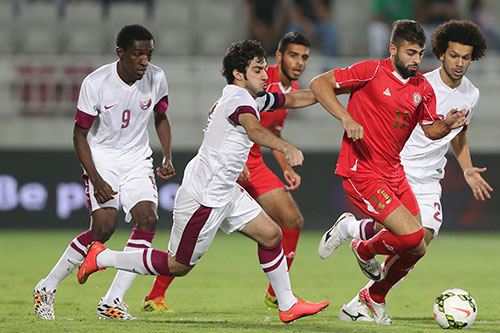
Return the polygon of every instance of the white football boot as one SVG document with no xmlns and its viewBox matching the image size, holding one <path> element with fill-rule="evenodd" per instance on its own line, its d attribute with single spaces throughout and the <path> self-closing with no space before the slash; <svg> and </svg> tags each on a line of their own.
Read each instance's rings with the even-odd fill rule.
<svg viewBox="0 0 500 333">
<path fill-rule="evenodd" d="M 345 223 L 350 223 L 356 220 L 355 216 L 351 213 L 345 212 L 338 218 L 331 228 L 326 231 L 322 237 L 319 244 L 318 253 L 321 258 L 324 259 L 328 258 L 333 252 L 349 238 L 349 235 L 343 234 L 341 229 L 341 225 Z"/>
</svg>

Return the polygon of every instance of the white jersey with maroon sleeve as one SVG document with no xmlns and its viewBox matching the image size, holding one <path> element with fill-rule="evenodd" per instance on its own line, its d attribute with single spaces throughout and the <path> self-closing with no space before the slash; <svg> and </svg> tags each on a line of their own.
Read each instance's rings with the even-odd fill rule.
<svg viewBox="0 0 500 333">
<path fill-rule="evenodd" d="M 149 64 L 143 78 L 130 86 L 121 79 L 117 73 L 117 61 L 110 64 L 104 65 L 87 76 L 84 80 L 81 87 L 77 107 L 77 114 L 75 122 L 78 126 L 90 129 L 87 138 L 91 151 L 94 164 L 131 163 L 148 158 L 152 153 L 149 143 L 149 136 L 147 130 L 147 125 L 153 111 L 161 114 L 165 112 L 168 107 L 168 88 L 166 78 L 162 69 L 154 65 Z"/>
<path fill-rule="evenodd" d="M 246 162 L 253 143 L 249 138 L 244 128 L 239 122 L 238 118 L 241 113 L 250 113 L 254 115 L 260 120 L 259 112 L 273 110 L 283 105 L 285 99 L 283 94 L 273 93 L 268 93 L 264 96 L 254 99 L 247 90 L 235 85 L 226 85 L 215 109 L 208 118 L 203 140 L 196 156 L 190 161 L 185 170 L 182 185 L 200 204 L 209 207 L 221 207 L 228 203 L 231 198 L 232 191 L 236 185 L 236 181 Z"/>
<path fill-rule="evenodd" d="M 418 180 L 419 183 L 427 183 L 433 180 L 441 180 L 444 176 L 444 170 L 447 160 L 445 156 L 449 148 L 450 141 L 464 129 L 460 128 L 452 130 L 449 134 L 442 138 L 437 140 L 432 140 L 426 137 L 421 126 L 417 125 L 405 145 L 400 155 L 402 164 L 409 179 Z M 451 88 L 443 82 L 440 73 L 440 68 L 436 69 L 424 75 L 433 87 L 436 97 L 436 112 L 440 118 L 444 119 L 451 109 L 464 109 L 469 110 L 465 118 L 470 120 L 479 98 L 479 91 L 471 82 L 468 78 L 464 76 L 460 85 L 455 88 Z"/>
</svg>

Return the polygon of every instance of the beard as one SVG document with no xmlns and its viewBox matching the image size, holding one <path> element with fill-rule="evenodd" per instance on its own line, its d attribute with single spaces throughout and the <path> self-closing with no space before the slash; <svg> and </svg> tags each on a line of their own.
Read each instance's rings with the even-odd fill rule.
<svg viewBox="0 0 500 333">
<path fill-rule="evenodd" d="M 296 80 L 299 78 L 292 77 L 289 75 L 288 74 L 288 68 L 283 59 L 280 64 L 282 71 L 286 78 L 291 82 Z"/>
<path fill-rule="evenodd" d="M 444 64 L 441 66 L 443 67 L 446 74 L 449 78 L 451 81 L 456 82 L 461 80 L 465 74 L 465 70 L 462 71 L 462 75 L 458 76 L 455 76 L 454 71 Z"/>
<path fill-rule="evenodd" d="M 405 65 L 400 59 L 397 54 L 396 54 L 394 58 L 394 63 L 398 72 L 399 72 L 404 79 L 415 76 L 417 72 L 417 70 L 411 70 L 407 67 Z"/>
<path fill-rule="evenodd" d="M 265 95 L 266 93 L 267 92 L 263 90 L 258 92 L 257 92 L 256 96 L 259 97 L 261 97 Z"/>
</svg>

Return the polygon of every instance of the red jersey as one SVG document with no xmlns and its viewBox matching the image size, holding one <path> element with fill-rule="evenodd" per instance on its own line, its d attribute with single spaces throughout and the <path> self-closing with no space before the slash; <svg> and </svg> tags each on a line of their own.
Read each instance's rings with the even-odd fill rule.
<svg viewBox="0 0 500 333">
<path fill-rule="evenodd" d="M 272 112 L 264 112 L 260 114 L 261 118 L 260 121 L 261 125 L 271 130 L 281 130 L 284 125 L 285 119 L 288 113 L 288 109 L 279 109 Z M 297 81 L 293 81 L 289 89 L 285 90 L 279 79 L 277 65 L 270 65 L 265 69 L 268 75 L 267 84 L 267 92 L 274 92 L 285 93 L 290 91 L 299 90 L 299 85 Z M 247 163 L 257 162 L 257 159 L 262 159 L 261 145 L 255 144 L 251 148 Z"/>
<path fill-rule="evenodd" d="M 354 120 L 364 128 L 364 136 L 362 140 L 353 141 L 344 133 L 342 144 L 335 173 L 341 176 L 348 177 L 355 175 L 377 174 L 382 178 L 393 181 L 398 181 L 405 176 L 400 161 L 400 152 L 417 123 L 428 124 L 439 118 L 436 114 L 436 102 L 434 92 L 431 86 L 424 76 L 419 73 L 405 81 L 395 72 L 390 59 L 380 60 L 359 62 L 347 68 L 337 68 L 334 72 L 337 83 L 341 88 L 348 87 L 352 88 L 347 110 Z"/>
</svg>

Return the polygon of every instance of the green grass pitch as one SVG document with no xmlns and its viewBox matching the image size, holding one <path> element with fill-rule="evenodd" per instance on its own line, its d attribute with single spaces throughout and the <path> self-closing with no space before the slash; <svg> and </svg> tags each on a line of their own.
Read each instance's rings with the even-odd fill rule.
<svg viewBox="0 0 500 333">
<path fill-rule="evenodd" d="M 274 332 L 435 332 L 442 331 L 433 320 L 432 307 L 434 299 L 441 291 L 453 287 L 465 289 L 474 296 L 478 304 L 478 317 L 470 331 L 485 332 L 500 332 L 500 291 L 498 280 L 500 273 L 500 233 L 444 233 L 431 244 L 427 254 L 400 286 L 391 291 L 387 299 L 389 313 L 395 324 L 389 327 L 366 323 L 346 323 L 338 320 L 338 312 L 341 306 L 349 301 L 366 282 L 346 244 L 326 261 L 317 256 L 317 247 L 321 234 L 317 232 L 303 232 L 291 271 L 292 286 L 295 293 L 305 299 L 313 301 L 328 300 L 331 305 L 321 314 L 301 319 L 289 325 L 280 323 L 277 310 L 268 310 L 263 303 L 267 280 L 258 263 L 256 243 L 238 234 L 227 236 L 219 234 L 206 255 L 188 276 L 174 280 L 167 294 L 168 303 L 176 312 L 175 316 L 140 312 L 141 299 L 149 292 L 153 280 L 152 276 L 138 276 L 125 297 L 125 301 L 130 305 L 130 312 L 141 320 L 121 322 L 97 320 L 96 307 L 112 281 L 115 271 L 111 269 L 94 274 L 84 286 L 78 285 L 75 272 L 62 282 L 58 289 L 55 305 L 56 321 L 43 321 L 35 317 L 33 310 L 32 291 L 37 282 L 48 273 L 71 240 L 80 231 L 3 230 L 0 236 L 0 268 L 0 332 L 90 332 L 94 331 L 121 332 Z M 130 231 L 118 231 L 107 244 L 111 249 L 122 249 Z M 154 242 L 154 247 L 165 250 L 168 240 L 168 232 L 160 230 Z"/>
</svg>

